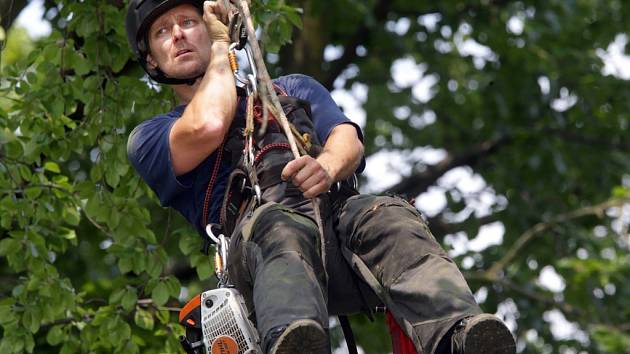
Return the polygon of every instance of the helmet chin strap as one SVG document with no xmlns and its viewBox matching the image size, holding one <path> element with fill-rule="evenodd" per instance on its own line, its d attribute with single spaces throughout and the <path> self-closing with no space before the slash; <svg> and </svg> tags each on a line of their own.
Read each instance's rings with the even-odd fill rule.
<svg viewBox="0 0 630 354">
<path fill-rule="evenodd" d="M 186 84 L 190 86 L 194 85 L 197 80 L 201 78 L 205 75 L 205 72 L 203 72 L 203 73 L 195 77 L 188 79 L 184 79 L 187 80 L 186 83 Z"/>
<path fill-rule="evenodd" d="M 185 83 L 190 86 L 194 85 L 197 80 L 201 78 L 205 75 L 206 71 L 207 70 L 202 70 L 199 74 L 190 78 L 186 79 L 183 80 L 187 81 Z"/>
<path fill-rule="evenodd" d="M 186 84 L 190 86 L 194 85 L 197 80 L 205 75 L 205 71 L 197 75 L 193 76 L 189 78 L 177 78 L 166 76 L 164 72 L 159 69 L 154 69 L 152 73 L 149 75 L 151 78 L 159 83 L 173 85 L 177 85 Z"/>
</svg>

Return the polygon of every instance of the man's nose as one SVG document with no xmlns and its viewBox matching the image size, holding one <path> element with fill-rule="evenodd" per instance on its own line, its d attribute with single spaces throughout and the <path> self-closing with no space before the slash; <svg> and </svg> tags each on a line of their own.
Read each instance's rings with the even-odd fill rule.
<svg viewBox="0 0 630 354">
<path fill-rule="evenodd" d="M 183 38 L 184 36 L 184 32 L 180 26 L 176 24 L 173 27 L 172 32 L 172 36 L 174 41 L 176 41 Z"/>
</svg>

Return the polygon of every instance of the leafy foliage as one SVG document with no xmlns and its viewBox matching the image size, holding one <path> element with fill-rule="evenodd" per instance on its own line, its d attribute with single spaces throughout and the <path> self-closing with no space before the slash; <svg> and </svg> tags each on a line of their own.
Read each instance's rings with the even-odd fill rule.
<svg viewBox="0 0 630 354">
<path fill-rule="evenodd" d="M 406 171 L 395 174 L 388 190 L 419 197 L 418 207 L 428 212 L 434 233 L 456 257 L 485 311 L 503 313 L 513 327 L 522 353 L 621 353 L 629 346 L 630 310 L 628 215 L 630 188 L 628 142 L 630 99 L 622 73 L 610 75 L 609 45 L 616 43 L 626 50 L 630 6 L 619 0 L 593 1 L 444 1 L 431 3 L 406 0 L 337 1 L 333 2 L 268 0 L 253 3 L 268 52 L 280 52 L 270 69 L 277 74 L 301 72 L 314 76 L 331 89 L 349 89 L 365 111 L 365 146 L 370 157 L 393 152 L 404 160 L 403 166 L 384 166 L 382 170 Z M 0 264 L 0 352 L 179 352 L 175 310 L 194 294 L 212 286 L 212 263 L 199 252 L 200 240 L 178 215 L 159 207 L 155 196 L 133 171 L 126 158 L 126 140 L 130 130 L 142 120 L 171 108 L 176 102 L 170 90 L 147 82 L 140 67 L 131 59 L 124 33 L 124 2 L 75 1 L 48 2 L 47 16 L 54 28 L 50 36 L 34 41 L 29 53 L 23 30 L 12 28 L 3 51 L 0 79 Z M 386 353 L 389 349 L 382 318 L 372 325 L 359 316 L 354 319 L 359 342 L 368 353 Z M 502 225 L 502 243 L 485 248 L 461 247 L 456 240 L 470 241 L 487 225 Z M 445 201 L 439 208 L 424 203 L 427 191 L 440 191 Z M 553 330 L 555 313 L 572 323 L 570 334 Z M 482 186 L 472 189 L 454 181 L 461 175 L 472 176 Z M 540 277 L 551 272 L 558 280 L 551 286 Z"/>
</svg>

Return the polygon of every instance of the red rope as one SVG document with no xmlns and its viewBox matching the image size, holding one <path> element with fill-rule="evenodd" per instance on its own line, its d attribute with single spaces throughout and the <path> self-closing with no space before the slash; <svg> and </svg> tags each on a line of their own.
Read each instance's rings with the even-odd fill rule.
<svg viewBox="0 0 630 354">
<path fill-rule="evenodd" d="M 219 171 L 223 153 L 223 149 L 224 143 L 222 143 L 218 149 L 218 154 L 215 161 L 212 171 L 211 176 L 206 192 L 204 200 L 203 213 L 201 222 L 204 229 L 208 220 L 209 202 Z"/>
<path fill-rule="evenodd" d="M 272 150 L 277 149 L 282 149 L 291 150 L 290 145 L 287 143 L 270 143 L 272 144 L 265 145 L 256 155 L 254 159 L 254 165 L 258 163 L 266 153 Z"/>
</svg>

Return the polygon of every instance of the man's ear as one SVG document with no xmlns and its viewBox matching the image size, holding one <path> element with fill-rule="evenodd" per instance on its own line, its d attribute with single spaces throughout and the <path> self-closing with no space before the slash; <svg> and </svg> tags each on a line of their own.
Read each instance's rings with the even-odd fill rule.
<svg viewBox="0 0 630 354">
<path fill-rule="evenodd" d="M 159 67 L 158 66 L 158 65 L 154 58 L 153 58 L 151 54 L 147 54 L 146 59 L 148 68 L 152 70 L 154 70 Z"/>
</svg>

